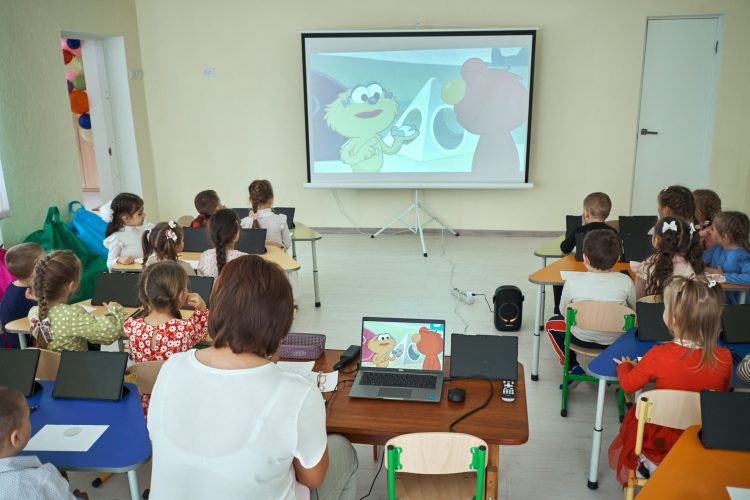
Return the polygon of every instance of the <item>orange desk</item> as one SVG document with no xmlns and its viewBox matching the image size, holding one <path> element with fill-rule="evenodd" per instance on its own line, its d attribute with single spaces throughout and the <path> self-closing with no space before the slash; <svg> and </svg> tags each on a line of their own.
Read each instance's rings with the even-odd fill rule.
<svg viewBox="0 0 750 500">
<path fill-rule="evenodd" d="M 266 253 L 258 255 L 268 261 L 276 263 L 287 272 L 295 271 L 300 269 L 300 264 L 286 253 L 284 250 L 278 247 L 270 245 L 266 247 Z M 113 265 L 112 271 L 121 272 L 140 272 L 143 264 L 135 263 L 130 265 L 118 264 Z M 199 261 L 201 253 L 197 252 L 183 252 L 178 258 L 187 261 Z"/>
</svg>

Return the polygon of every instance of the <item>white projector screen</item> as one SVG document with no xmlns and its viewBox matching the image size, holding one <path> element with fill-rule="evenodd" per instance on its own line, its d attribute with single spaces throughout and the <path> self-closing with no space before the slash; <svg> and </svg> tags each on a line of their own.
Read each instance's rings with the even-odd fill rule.
<svg viewBox="0 0 750 500">
<path fill-rule="evenodd" d="M 307 142 L 307 187 L 394 188 L 528 188 L 529 147 L 536 29 L 508 30 L 302 33 L 303 64 Z"/>
</svg>

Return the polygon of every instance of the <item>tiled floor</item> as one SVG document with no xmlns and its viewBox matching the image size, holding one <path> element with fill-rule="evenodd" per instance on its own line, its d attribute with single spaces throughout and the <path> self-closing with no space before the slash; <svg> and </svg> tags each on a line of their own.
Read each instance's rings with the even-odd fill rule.
<svg viewBox="0 0 750 500">
<path fill-rule="evenodd" d="M 447 293 L 453 286 L 491 296 L 496 287 L 503 284 L 518 285 L 525 295 L 523 328 L 519 334 L 519 360 L 525 365 L 530 433 L 528 444 L 501 448 L 499 495 L 500 499 L 620 499 L 621 491 L 606 463 L 606 448 L 617 432 L 618 424 L 613 390 L 608 391 L 604 417 L 603 452 L 601 458 L 598 490 L 592 491 L 586 487 L 596 395 L 595 385 L 582 384 L 573 390 L 569 405 L 569 416 L 564 419 L 559 416 L 560 368 L 546 338 L 542 337 L 540 381 L 530 382 L 531 335 L 535 307 L 536 287 L 528 282 L 527 276 L 541 266 L 541 261 L 531 251 L 544 242 L 545 238 L 486 236 L 453 237 L 446 234 L 445 238 L 433 234 L 426 237 L 430 257 L 422 257 L 418 237 L 408 234 L 371 238 L 360 235 L 326 235 L 318 244 L 318 255 L 322 308 L 313 308 L 310 244 L 300 243 L 297 249 L 302 268 L 300 272 L 300 308 L 292 331 L 326 333 L 328 347 L 343 348 L 358 341 L 361 318 L 364 314 L 397 317 L 437 317 L 446 319 L 448 332 L 494 333 L 492 315 L 481 297 L 473 306 L 459 302 Z M 73 487 L 86 489 L 92 499 L 128 498 L 126 475 L 115 475 L 96 490 L 88 486 L 93 474 L 69 473 Z M 379 464 L 373 461 L 371 446 L 357 446 L 360 465 L 357 477 L 359 496 L 366 495 Z M 386 499 L 385 474 L 381 473 L 369 499 Z M 142 489 L 148 484 L 151 469 L 147 466 L 138 471 Z M 551 311 L 551 296 L 549 292 L 546 311 Z"/>
</svg>

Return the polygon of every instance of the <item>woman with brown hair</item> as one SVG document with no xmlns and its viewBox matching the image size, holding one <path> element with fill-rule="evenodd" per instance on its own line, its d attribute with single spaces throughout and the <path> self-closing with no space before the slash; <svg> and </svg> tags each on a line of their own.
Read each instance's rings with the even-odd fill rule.
<svg viewBox="0 0 750 500">
<path fill-rule="evenodd" d="M 228 262 L 215 283 L 210 302 L 209 331 L 215 340 L 212 348 L 175 354 L 164 364 L 152 393 L 148 425 L 154 449 L 151 498 L 155 500 L 162 498 L 263 498 L 296 499 L 308 487 L 312 498 L 352 499 L 356 492 L 354 476 L 357 466 L 356 454 L 350 443 L 342 436 L 326 436 L 324 400 L 316 386 L 300 375 L 283 371 L 268 359 L 278 348 L 291 327 L 293 304 L 291 288 L 281 268 L 254 255 L 246 255 Z"/>
</svg>

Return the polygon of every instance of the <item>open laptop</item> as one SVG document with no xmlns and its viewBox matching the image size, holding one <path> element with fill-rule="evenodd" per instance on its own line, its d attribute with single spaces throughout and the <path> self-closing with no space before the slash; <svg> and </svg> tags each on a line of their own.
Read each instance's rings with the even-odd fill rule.
<svg viewBox="0 0 750 500">
<path fill-rule="evenodd" d="M 450 374 L 451 378 L 485 378 L 493 380 L 507 380 L 516 381 L 518 374 L 518 337 L 514 336 L 480 335 L 451 334 L 451 355 Z"/>
<path fill-rule="evenodd" d="M 438 403 L 441 399 L 443 379 L 445 332 L 445 320 L 364 317 L 362 321 L 360 368 L 349 394 L 352 398 L 387 399 Z"/>
<path fill-rule="evenodd" d="M 622 234 L 623 252 L 623 262 L 637 261 L 640 262 L 644 260 L 652 254 L 654 250 L 652 242 L 652 237 L 649 235 L 644 235 Z"/>
<path fill-rule="evenodd" d="M 748 416 L 750 416 L 750 393 L 740 392 L 726 392 L 703 390 L 700 394 L 702 428 L 700 435 L 702 443 L 705 448 L 744 451 L 750 451 L 750 432 L 747 432 Z"/>
<path fill-rule="evenodd" d="M 637 338 L 642 341 L 665 342 L 670 342 L 674 339 L 663 320 L 664 308 L 664 303 L 646 303 L 638 302 L 636 305 L 636 315 L 638 322 Z"/>
<path fill-rule="evenodd" d="M 107 273 L 103 272 L 98 275 L 91 301 L 91 305 L 102 305 L 103 303 L 116 302 L 125 307 L 139 307 L 138 288 L 140 273 Z"/>
<path fill-rule="evenodd" d="M 243 252 L 253 254 L 261 254 L 265 253 L 266 229 L 241 229 L 240 239 L 235 246 L 236 249 Z M 201 228 L 183 227 L 184 239 L 184 252 L 193 252 L 200 253 L 212 248 L 213 246 L 209 236 L 207 227 Z"/>
<path fill-rule="evenodd" d="M 0 386 L 4 386 L 18 391 L 26 397 L 31 396 L 35 390 L 35 376 L 40 356 L 40 350 L 36 349 L 0 349 Z"/>
<path fill-rule="evenodd" d="M 727 343 L 750 343 L 750 328 L 747 326 L 750 325 L 750 304 L 742 304 L 740 305 L 725 305 L 723 309 L 722 318 L 722 338 Z"/>
<path fill-rule="evenodd" d="M 214 277 L 200 276 L 188 276 L 188 291 L 191 293 L 196 293 L 201 296 L 205 303 L 207 308 L 209 307 L 209 301 L 214 281 Z"/>
<path fill-rule="evenodd" d="M 571 231 L 583 224 L 582 220 L 582 216 L 580 215 L 566 215 L 566 229 L 565 234 L 566 236 L 571 233 Z"/>
<path fill-rule="evenodd" d="M 124 394 L 123 380 L 129 356 L 127 352 L 63 351 L 52 396 L 58 398 L 90 399 L 101 400 L 120 400 Z"/>
<path fill-rule="evenodd" d="M 646 235 L 655 225 L 657 221 L 657 216 L 619 216 L 619 234 L 624 235 Z"/>
<path fill-rule="evenodd" d="M 286 215 L 288 228 L 291 230 L 295 227 L 294 222 L 295 207 L 273 207 L 272 212 L 276 214 L 282 214 Z M 237 215 L 241 219 L 249 216 L 249 208 L 231 208 Z"/>
<path fill-rule="evenodd" d="M 196 252 L 200 253 L 213 247 L 206 227 L 200 227 L 196 228 L 190 227 L 183 227 L 183 237 L 184 245 L 183 252 Z"/>
</svg>

